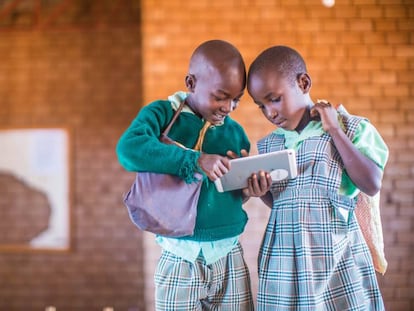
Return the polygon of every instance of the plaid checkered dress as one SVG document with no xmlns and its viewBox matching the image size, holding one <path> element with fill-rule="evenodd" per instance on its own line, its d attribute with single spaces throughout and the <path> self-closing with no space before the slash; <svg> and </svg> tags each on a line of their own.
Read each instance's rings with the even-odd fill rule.
<svg viewBox="0 0 414 311">
<path fill-rule="evenodd" d="M 314 311 L 377 310 L 384 310 L 383 303 L 369 251 L 360 231 L 359 226 L 352 214 L 355 204 L 354 199 L 338 194 L 342 176 L 343 164 L 330 136 L 326 134 L 305 139 L 297 151 L 298 174 L 297 178 L 272 184 L 273 205 L 258 259 L 259 271 L 258 310 L 310 310 Z M 284 136 L 273 133 L 258 142 L 259 153 L 264 153 L 284 149 L 285 140 Z M 344 123 L 348 137 L 352 138 L 361 118 L 353 116 L 346 119 Z M 341 209 L 349 211 L 349 219 L 341 214 Z"/>
</svg>

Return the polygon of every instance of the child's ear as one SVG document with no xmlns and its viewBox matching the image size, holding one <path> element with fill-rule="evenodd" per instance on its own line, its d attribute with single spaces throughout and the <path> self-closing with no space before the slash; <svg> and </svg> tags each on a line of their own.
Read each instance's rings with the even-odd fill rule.
<svg viewBox="0 0 414 311">
<path fill-rule="evenodd" d="M 310 90 L 312 83 L 310 76 L 307 73 L 303 73 L 299 75 L 298 80 L 298 84 L 303 93 L 308 93 Z"/>
<path fill-rule="evenodd" d="M 192 74 L 188 74 L 185 78 L 185 83 L 187 88 L 189 92 L 193 92 L 195 88 L 196 83 L 196 79 L 194 75 Z"/>
</svg>

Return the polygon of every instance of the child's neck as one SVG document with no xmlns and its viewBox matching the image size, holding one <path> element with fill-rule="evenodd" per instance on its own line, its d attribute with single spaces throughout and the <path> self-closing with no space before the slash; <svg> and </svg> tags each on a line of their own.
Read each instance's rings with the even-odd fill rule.
<svg viewBox="0 0 414 311">
<path fill-rule="evenodd" d="M 200 113 L 195 109 L 195 106 L 190 97 L 191 96 L 188 96 L 185 101 L 187 106 L 191 109 L 193 113 L 201 119 L 202 119 L 202 117 Z"/>
<path fill-rule="evenodd" d="M 307 126 L 312 119 L 310 114 L 311 106 L 306 106 L 306 107 L 301 120 L 300 121 L 298 125 L 295 129 L 296 132 L 301 133 L 303 129 Z"/>
</svg>

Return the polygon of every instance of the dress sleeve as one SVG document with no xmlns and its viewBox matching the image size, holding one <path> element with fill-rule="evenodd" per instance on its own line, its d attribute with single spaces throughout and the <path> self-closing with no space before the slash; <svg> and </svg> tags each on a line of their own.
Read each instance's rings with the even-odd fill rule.
<svg viewBox="0 0 414 311">
<path fill-rule="evenodd" d="M 370 122 L 366 120 L 362 120 L 359 124 L 352 141 L 356 148 L 367 157 L 373 161 L 383 170 L 385 166 L 388 159 L 389 151 L 387 146 L 377 130 Z M 346 195 L 350 197 L 355 197 L 359 192 L 359 190 L 352 181 L 347 174 L 346 171 L 343 172 L 341 182 L 340 193 Z"/>
<path fill-rule="evenodd" d="M 377 130 L 369 121 L 362 120 L 359 125 L 354 137 L 353 142 L 357 149 L 361 151 L 365 156 L 369 158 L 373 161 L 383 170 L 388 159 L 389 151 L 387 146 Z"/>
</svg>

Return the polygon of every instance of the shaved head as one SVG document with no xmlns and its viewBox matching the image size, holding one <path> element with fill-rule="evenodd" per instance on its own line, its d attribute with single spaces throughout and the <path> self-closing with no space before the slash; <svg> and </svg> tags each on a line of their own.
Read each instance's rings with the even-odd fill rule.
<svg viewBox="0 0 414 311">
<path fill-rule="evenodd" d="M 231 44 L 222 40 L 211 40 L 203 43 L 195 49 L 191 57 L 189 67 L 189 74 L 199 77 L 204 74 L 208 74 L 209 70 L 216 69 L 225 72 L 230 70 L 238 72 L 245 76 L 246 74 L 245 66 L 241 53 Z"/>
<path fill-rule="evenodd" d="M 228 42 L 220 40 L 211 40 L 202 43 L 194 51 L 191 57 L 189 64 L 188 72 L 185 78 L 185 82 L 188 92 L 186 99 L 187 105 L 200 117 L 208 121 L 212 124 L 222 124 L 227 115 L 236 108 L 244 92 L 246 85 L 246 68 L 242 56 L 236 47 Z"/>
<path fill-rule="evenodd" d="M 306 65 L 301 55 L 295 50 L 286 46 L 275 46 L 269 48 L 260 53 L 251 65 L 249 69 L 249 77 L 263 70 L 267 70 L 272 71 L 284 78 L 287 78 L 290 83 L 295 83 L 300 75 L 307 72 Z"/>
</svg>

